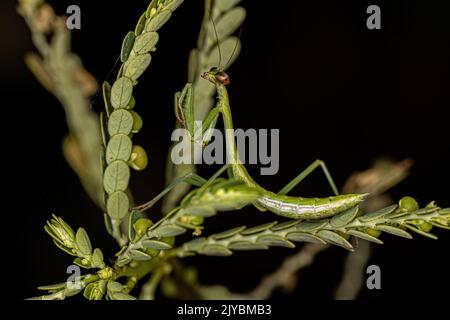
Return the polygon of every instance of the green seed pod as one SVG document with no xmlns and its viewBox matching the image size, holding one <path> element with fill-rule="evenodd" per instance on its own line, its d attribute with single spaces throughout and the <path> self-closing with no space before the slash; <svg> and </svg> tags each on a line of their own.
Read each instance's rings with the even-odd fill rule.
<svg viewBox="0 0 450 320">
<path fill-rule="evenodd" d="M 368 234 L 373 237 L 378 238 L 380 236 L 381 232 L 381 231 L 376 229 L 370 228 L 368 228 L 364 231 Z"/>
<path fill-rule="evenodd" d="M 148 229 L 153 223 L 152 221 L 146 218 L 140 218 L 134 223 L 133 227 L 135 231 L 135 237 L 134 241 L 136 241 L 140 239 L 145 234 Z"/>
<path fill-rule="evenodd" d="M 163 237 L 159 240 L 172 246 L 173 246 L 173 245 L 175 241 L 175 237 Z"/>
<path fill-rule="evenodd" d="M 140 115 L 137 113 L 133 111 L 131 111 L 131 112 L 133 119 L 133 126 L 131 131 L 132 133 L 136 133 L 141 129 L 143 125 L 143 121 Z"/>
<path fill-rule="evenodd" d="M 414 198 L 407 196 L 405 197 L 403 197 L 399 202 L 399 207 L 404 210 L 408 212 L 412 212 L 418 210 L 419 208 L 419 206 L 417 202 Z"/>
<path fill-rule="evenodd" d="M 160 250 L 153 249 L 149 248 L 148 248 L 144 250 L 146 251 L 145 252 L 152 257 L 156 257 L 159 254 Z"/>
<path fill-rule="evenodd" d="M 148 163 L 148 159 L 147 155 L 145 151 L 141 146 L 136 145 L 134 146 L 133 146 L 131 154 L 130 159 L 128 162 L 128 165 L 135 170 L 139 171 L 144 169 L 146 168 Z"/>
<path fill-rule="evenodd" d="M 346 240 L 349 240 L 350 239 L 350 235 L 339 231 L 336 231 L 337 234 Z"/>
<path fill-rule="evenodd" d="M 204 217 L 199 216 L 195 216 L 188 215 L 181 217 L 181 223 L 189 225 L 198 226 L 202 225 L 204 221 Z"/>
<path fill-rule="evenodd" d="M 131 96 L 130 100 L 127 106 L 127 109 L 131 110 L 134 109 L 136 102 L 134 96 Z"/>
<path fill-rule="evenodd" d="M 429 232 L 433 227 L 433 225 L 425 221 L 421 220 L 414 220 L 412 223 L 419 229 L 422 231 L 427 232 Z"/>
</svg>

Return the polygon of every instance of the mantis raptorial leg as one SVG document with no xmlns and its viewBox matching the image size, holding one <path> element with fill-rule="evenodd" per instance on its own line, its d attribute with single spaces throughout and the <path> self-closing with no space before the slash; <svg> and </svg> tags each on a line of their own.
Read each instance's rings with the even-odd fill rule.
<svg viewBox="0 0 450 320">
<path fill-rule="evenodd" d="M 228 95 L 226 87 L 230 82 L 229 76 L 224 72 L 215 67 L 201 76 L 215 85 L 218 95 L 219 100 L 218 104 L 223 118 L 226 135 L 226 149 L 228 158 L 231 162 L 231 168 L 232 176 L 241 180 L 250 186 L 257 188 L 263 194 L 254 205 L 261 210 L 268 210 L 279 215 L 296 219 L 318 219 L 336 214 L 353 207 L 362 202 L 367 194 L 357 194 L 337 195 L 333 197 L 321 198 L 311 198 L 291 197 L 286 195 L 291 189 L 299 183 L 316 168 L 321 166 L 335 194 L 338 194 L 337 189 L 325 165 L 319 160 L 312 164 L 295 178 L 277 194 L 265 189 L 255 182 L 248 173 L 244 165 L 240 162 L 234 136 L 234 132 L 231 112 Z"/>
<path fill-rule="evenodd" d="M 207 183 L 207 180 L 194 173 L 189 173 L 184 176 L 177 179 L 176 179 L 171 183 L 161 192 L 151 200 L 145 203 L 134 208 L 134 210 L 145 211 L 149 209 L 169 192 L 177 185 L 180 183 L 186 183 L 190 184 L 194 186 L 200 187 Z"/>
<path fill-rule="evenodd" d="M 134 210 L 145 211 L 149 209 L 169 192 L 177 185 L 180 183 L 187 183 L 195 187 L 199 187 L 196 191 L 197 193 L 201 193 L 205 191 L 222 173 L 228 169 L 229 165 L 226 164 L 219 169 L 211 178 L 207 180 L 198 175 L 194 173 L 189 173 L 180 178 L 176 179 L 171 183 L 161 192 L 151 200 L 145 203 L 134 208 Z"/>
</svg>

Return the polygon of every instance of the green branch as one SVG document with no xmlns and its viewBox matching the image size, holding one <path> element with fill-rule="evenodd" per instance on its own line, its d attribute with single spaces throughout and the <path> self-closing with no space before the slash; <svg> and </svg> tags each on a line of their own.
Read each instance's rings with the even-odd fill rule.
<svg viewBox="0 0 450 320">
<path fill-rule="evenodd" d="M 121 227 L 122 223 L 129 213 L 131 205 L 128 190 L 130 175 L 130 168 L 137 170 L 143 170 L 147 166 L 148 160 L 145 150 L 140 146 L 134 145 L 131 139 L 133 134 L 137 133 L 142 128 L 142 119 L 133 109 L 136 103 L 133 94 L 133 89 L 139 78 L 151 63 L 151 52 L 156 51 L 156 45 L 159 40 L 158 30 L 167 22 L 176 8 L 181 4 L 184 0 L 153 0 L 139 20 L 134 31 L 130 31 L 123 40 L 120 58 L 122 65 L 117 75 L 117 79 L 112 86 L 106 82 L 102 85 L 105 104 L 105 111 L 100 115 L 104 149 L 103 158 L 103 183 L 105 194 L 105 207 L 107 215 L 105 219 L 108 231 L 118 242 L 122 246 L 128 242 L 128 237 L 122 233 Z"/>
<path fill-rule="evenodd" d="M 303 221 L 292 220 L 280 224 L 274 222 L 248 229 L 244 226 L 236 228 L 205 238 L 199 238 L 186 243 L 180 248 L 175 249 L 178 256 L 197 254 L 226 256 L 231 255 L 233 250 L 252 250 L 267 249 L 272 246 L 294 247 L 293 242 L 308 242 L 337 245 L 349 250 L 353 250 L 353 246 L 348 240 L 352 236 L 380 244 L 384 243 L 378 237 L 383 232 L 410 239 L 412 235 L 407 231 L 412 231 L 419 234 L 434 239 L 438 238 L 429 232 L 433 226 L 441 228 L 450 229 L 450 208 L 442 209 L 431 203 L 422 209 L 418 209 L 416 201 L 409 197 L 404 197 L 399 203 L 381 210 L 362 215 L 360 210 L 356 207 L 337 215 L 330 219 Z"/>
</svg>

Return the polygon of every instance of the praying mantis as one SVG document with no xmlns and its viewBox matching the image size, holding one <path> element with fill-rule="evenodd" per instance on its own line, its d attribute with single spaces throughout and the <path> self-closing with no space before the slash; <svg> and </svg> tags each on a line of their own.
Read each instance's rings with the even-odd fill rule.
<svg viewBox="0 0 450 320">
<path fill-rule="evenodd" d="M 268 210 L 278 215 L 293 219 L 319 219 L 335 215 L 356 206 L 364 200 L 367 194 L 351 194 L 339 195 L 338 190 L 324 162 L 317 159 L 277 193 L 268 190 L 259 185 L 250 175 L 244 165 L 240 160 L 235 140 L 230 104 L 226 86 L 230 84 L 230 78 L 224 71 L 218 68 L 212 68 L 211 70 L 202 74 L 202 78 L 214 84 L 218 95 L 217 105 L 207 114 L 200 127 L 195 127 L 194 94 L 191 83 L 186 84 L 183 90 L 175 94 L 175 114 L 178 126 L 186 129 L 193 140 L 201 135 L 208 143 L 208 129 L 214 128 L 220 114 L 222 116 L 225 130 L 226 150 L 228 162 L 214 177 L 218 177 L 226 168 L 230 177 L 242 182 L 248 186 L 257 190 L 261 196 L 252 204 L 261 211 Z M 335 195 L 323 198 L 308 198 L 289 196 L 287 194 L 317 168 L 321 168 L 325 175 Z M 135 208 L 141 210 L 146 210 L 160 199 L 178 183 L 186 182 L 196 186 L 204 186 L 206 180 L 192 173 L 175 181 L 170 185 L 159 195 L 148 203 Z"/>
<path fill-rule="evenodd" d="M 260 191 L 262 195 L 254 205 L 261 211 L 268 210 L 276 214 L 293 219 L 318 219 L 334 215 L 357 205 L 363 201 L 367 194 L 353 194 L 339 195 L 335 184 L 324 162 L 320 160 L 315 161 L 277 193 L 272 192 L 267 190 L 254 181 L 244 166 L 240 161 L 233 133 L 233 126 L 232 117 L 228 94 L 226 87 L 230 82 L 229 76 L 222 70 L 218 68 L 213 68 L 209 71 L 204 73 L 202 77 L 215 85 L 218 96 L 218 102 L 216 108 L 218 108 L 223 118 L 224 128 L 231 130 L 226 130 L 226 147 L 228 159 L 232 159 L 231 164 L 231 176 L 244 182 L 249 186 L 255 188 Z M 304 198 L 287 196 L 288 193 L 312 172 L 319 167 L 322 169 L 335 195 L 331 197 L 321 198 Z"/>
<path fill-rule="evenodd" d="M 240 160 L 236 144 L 231 111 L 227 87 L 230 83 L 230 78 L 221 67 L 213 67 L 208 71 L 201 74 L 202 78 L 214 85 L 217 93 L 218 101 L 215 107 L 211 109 L 199 127 L 195 117 L 194 94 L 192 83 L 187 83 L 181 92 L 175 93 L 174 109 L 178 127 L 184 128 L 188 131 L 192 141 L 196 141 L 200 137 L 201 143 L 206 146 L 211 138 L 211 131 L 215 126 L 220 115 L 222 116 L 225 131 L 226 151 L 228 163 L 213 176 L 217 177 L 227 168 L 229 177 L 241 181 L 249 187 L 256 189 L 261 195 L 253 204 L 260 211 L 268 210 L 278 215 L 293 219 L 320 219 L 335 215 L 358 205 L 366 198 L 368 194 L 348 194 L 340 195 L 332 177 L 323 161 L 318 159 L 311 164 L 277 193 L 268 190 L 259 185 L 250 175 L 244 165 Z M 327 180 L 333 191 L 334 196 L 322 198 L 308 198 L 288 196 L 287 194 L 317 168 L 321 168 Z M 186 182 L 196 186 L 201 186 L 209 183 L 211 179 L 207 181 L 193 173 L 176 180 L 151 201 L 135 209 L 146 210 L 167 193 L 178 183 Z M 219 54 L 219 66 L 221 60 L 220 43 L 213 19 L 211 20 L 216 36 Z M 230 61 L 235 52 L 237 45 L 231 54 Z"/>
<path fill-rule="evenodd" d="M 261 195 L 253 205 L 262 212 L 268 210 L 278 215 L 293 219 L 318 219 L 331 216 L 356 206 L 364 200 L 367 194 L 353 194 L 339 195 L 335 184 L 324 162 L 320 160 L 315 161 L 277 193 L 268 190 L 259 185 L 250 175 L 244 165 L 240 160 L 235 140 L 230 104 L 226 86 L 230 84 L 230 78 L 224 71 L 218 68 L 212 68 L 211 70 L 202 74 L 202 78 L 209 81 L 215 86 L 218 96 L 217 106 L 209 112 L 202 124 L 202 133 L 215 126 L 218 116 L 222 116 L 225 130 L 226 150 L 227 154 L 230 178 L 234 178 L 259 191 Z M 322 169 L 335 195 L 330 197 L 322 198 L 305 198 L 288 196 L 287 194 L 304 179 L 317 168 Z M 192 85 L 187 84 L 181 93 L 177 93 L 175 97 L 175 111 L 178 123 L 187 129 L 192 137 L 199 135 L 192 121 L 195 117 L 194 113 Z"/>
</svg>

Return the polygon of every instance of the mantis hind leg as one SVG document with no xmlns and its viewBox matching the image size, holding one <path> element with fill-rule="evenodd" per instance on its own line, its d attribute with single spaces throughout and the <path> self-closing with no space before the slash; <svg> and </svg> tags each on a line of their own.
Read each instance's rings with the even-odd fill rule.
<svg viewBox="0 0 450 320">
<path fill-rule="evenodd" d="M 304 170 L 284 187 L 277 193 L 280 195 L 285 195 L 289 192 L 309 175 L 316 169 L 320 167 L 324 173 L 327 180 L 333 191 L 335 195 L 340 195 L 332 177 L 327 168 L 325 163 L 321 160 L 317 159 Z"/>
</svg>

